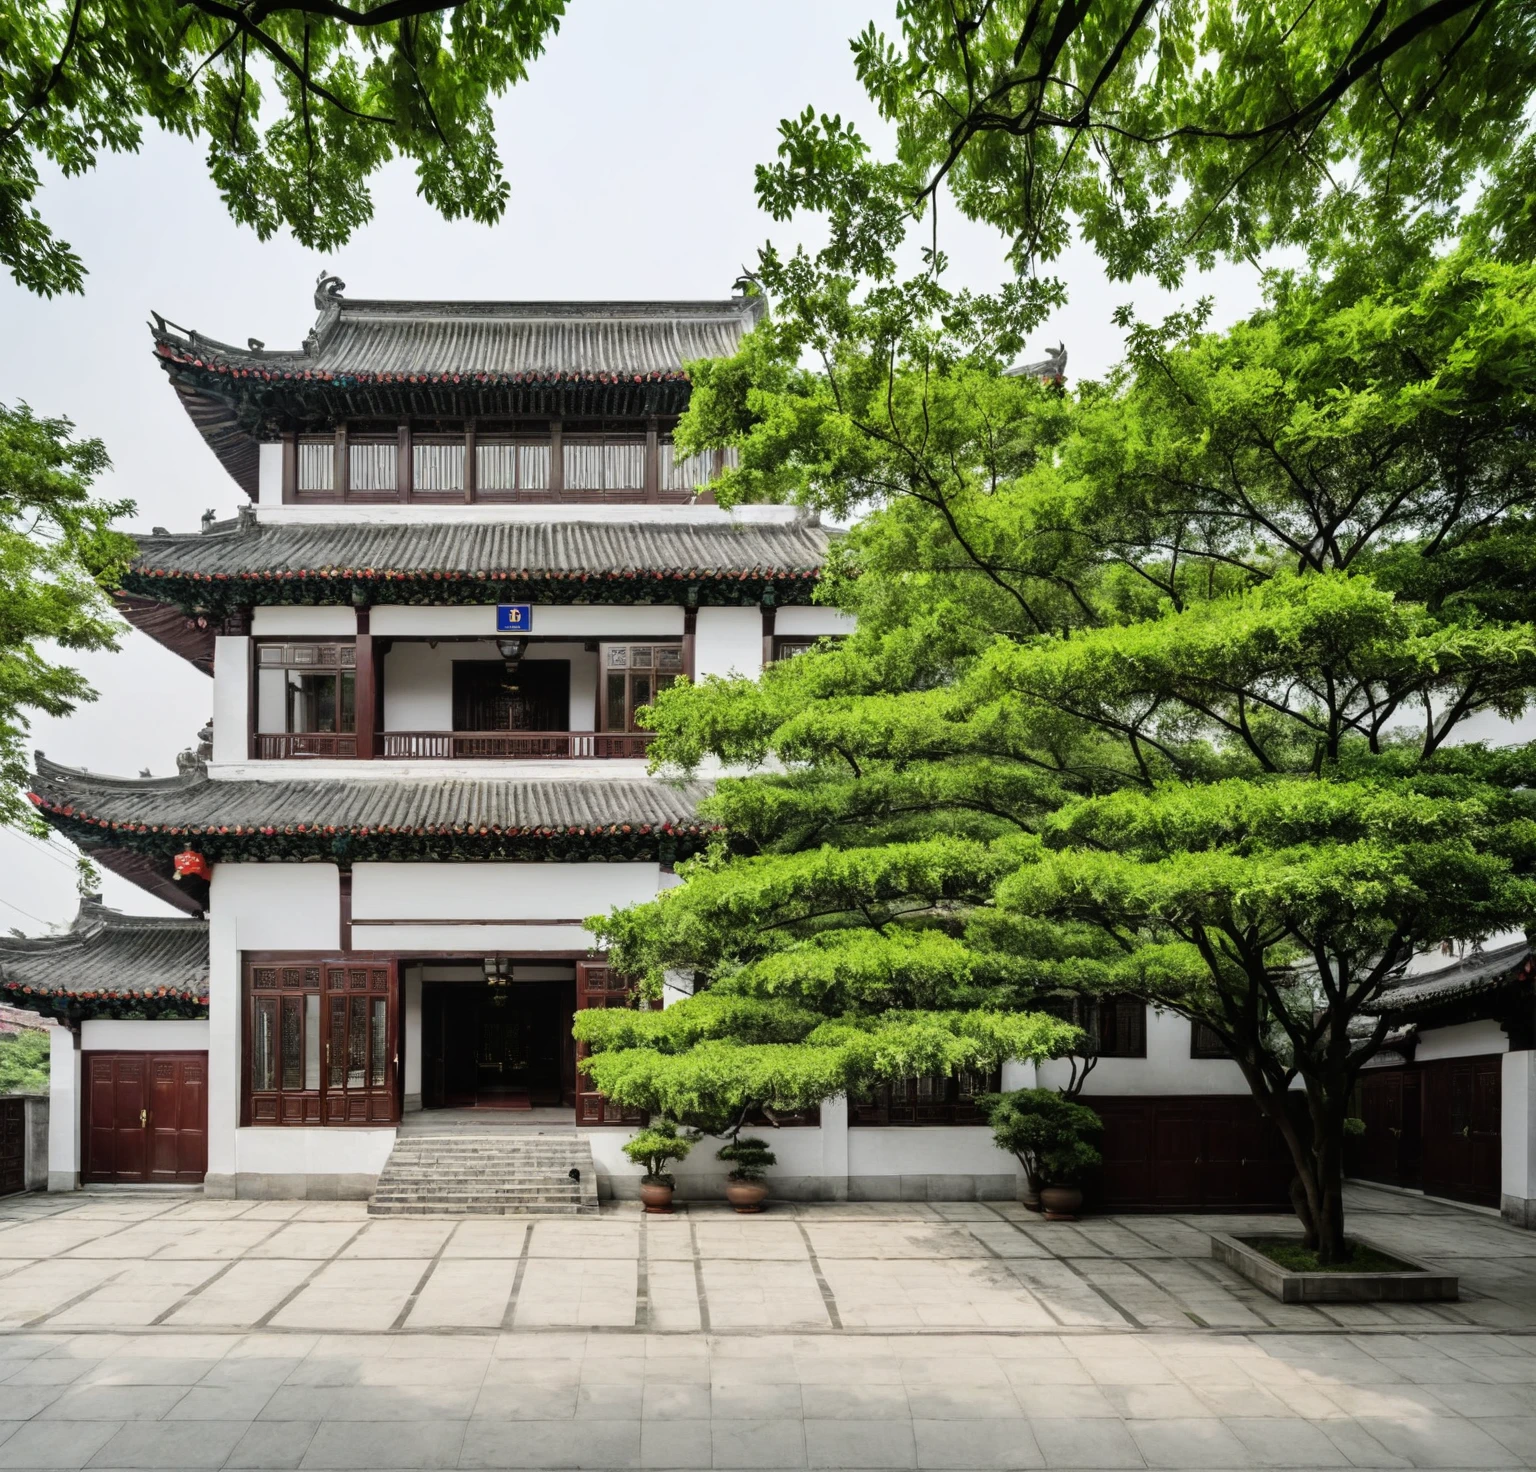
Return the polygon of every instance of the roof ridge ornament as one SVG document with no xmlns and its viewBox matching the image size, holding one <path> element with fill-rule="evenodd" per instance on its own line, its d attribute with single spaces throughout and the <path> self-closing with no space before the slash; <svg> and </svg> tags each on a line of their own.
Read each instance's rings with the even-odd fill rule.
<svg viewBox="0 0 1536 1472">
<path fill-rule="evenodd" d="M 314 304 L 320 315 L 304 342 L 304 354 L 311 357 L 320 354 L 339 321 L 346 283 L 337 275 L 322 270 L 317 279 L 314 295 Z"/>
</svg>

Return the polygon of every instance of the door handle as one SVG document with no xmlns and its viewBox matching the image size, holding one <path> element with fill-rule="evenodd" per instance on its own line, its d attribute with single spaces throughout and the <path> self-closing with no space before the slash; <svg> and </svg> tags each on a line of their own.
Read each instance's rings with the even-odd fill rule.
<svg viewBox="0 0 1536 1472">
<path fill-rule="evenodd" d="M 1466 1138 L 1470 1136 L 1470 1126 L 1466 1126 L 1461 1132 L 1462 1136 Z"/>
<path fill-rule="evenodd" d="M 140 1119 L 141 1127 L 147 1126 L 148 1120 L 148 1111 L 145 1109 L 141 1109 L 140 1114 Z"/>
</svg>

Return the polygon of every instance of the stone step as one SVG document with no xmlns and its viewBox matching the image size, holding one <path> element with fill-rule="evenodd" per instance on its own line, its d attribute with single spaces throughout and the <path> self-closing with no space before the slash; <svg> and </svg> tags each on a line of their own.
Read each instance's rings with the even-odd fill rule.
<svg viewBox="0 0 1536 1472">
<path fill-rule="evenodd" d="M 589 1215 L 597 1212 L 596 1177 L 589 1141 L 578 1137 L 543 1138 L 508 1134 L 462 1138 L 434 1135 L 416 1135 L 398 1139 L 368 1204 L 370 1215 Z M 568 1177 L 572 1168 L 580 1172 L 578 1181 Z"/>
</svg>

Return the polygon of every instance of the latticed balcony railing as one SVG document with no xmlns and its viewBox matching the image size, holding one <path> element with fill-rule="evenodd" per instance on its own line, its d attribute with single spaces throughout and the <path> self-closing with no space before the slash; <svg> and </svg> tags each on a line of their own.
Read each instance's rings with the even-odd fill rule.
<svg viewBox="0 0 1536 1472">
<path fill-rule="evenodd" d="M 388 759 L 426 759 L 449 760 L 482 758 L 572 760 L 643 758 L 654 734 L 650 733 L 542 732 L 516 731 L 488 732 L 409 732 L 387 731 L 380 733 L 381 756 Z"/>
<path fill-rule="evenodd" d="M 405 760 L 515 759 L 528 760 L 643 759 L 654 734 L 650 733 L 548 732 L 512 731 L 486 732 L 425 732 L 383 731 L 375 734 L 376 754 L 382 759 Z M 349 733 L 259 733 L 256 737 L 256 757 L 261 760 L 324 758 L 353 758 L 358 755 L 356 735 Z"/>
</svg>

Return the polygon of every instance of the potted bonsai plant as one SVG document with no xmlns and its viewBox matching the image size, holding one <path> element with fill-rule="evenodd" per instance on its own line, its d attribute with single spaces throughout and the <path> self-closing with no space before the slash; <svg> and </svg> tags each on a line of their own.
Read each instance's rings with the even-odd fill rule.
<svg viewBox="0 0 1536 1472">
<path fill-rule="evenodd" d="M 1023 1168 L 1029 1190 L 1037 1192 L 1046 1217 L 1051 1220 L 1073 1220 L 1082 1203 L 1081 1177 L 1102 1161 L 1099 1151 L 1089 1142 L 1103 1127 L 1095 1112 L 1053 1090 L 1035 1088 L 985 1096 L 981 1101 L 999 1147 L 1014 1154 Z"/>
<path fill-rule="evenodd" d="M 763 1140 L 752 1137 L 739 1137 L 717 1151 L 717 1159 L 730 1163 L 732 1167 L 727 1177 L 726 1196 L 738 1213 L 761 1212 L 768 1192 L 765 1176 L 767 1167 L 776 1164 L 776 1157 Z"/>
<path fill-rule="evenodd" d="M 672 1161 L 686 1158 L 696 1142 L 695 1138 L 679 1133 L 675 1122 L 659 1120 L 644 1128 L 622 1147 L 629 1159 L 644 1168 L 640 1190 L 645 1212 L 653 1213 L 671 1213 L 675 1179 L 666 1168 Z"/>
</svg>

